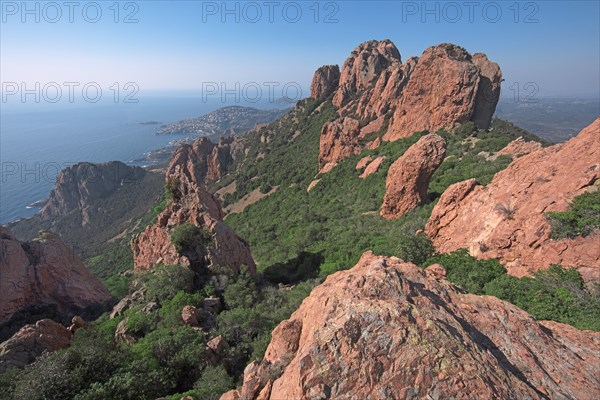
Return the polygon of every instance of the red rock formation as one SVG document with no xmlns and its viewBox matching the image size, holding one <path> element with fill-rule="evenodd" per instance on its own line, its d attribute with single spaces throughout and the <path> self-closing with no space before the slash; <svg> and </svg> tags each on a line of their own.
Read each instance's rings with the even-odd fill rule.
<svg viewBox="0 0 600 400">
<path fill-rule="evenodd" d="M 443 161 L 445 156 L 446 144 L 442 138 L 435 134 L 429 134 L 422 137 L 391 165 L 386 178 L 386 191 L 381 209 L 381 215 L 387 219 L 399 218 L 407 212 L 417 207 L 426 199 L 428 186 L 432 175 Z"/>
<path fill-rule="evenodd" d="M 94 315 L 102 311 L 112 297 L 102 283 L 92 275 L 72 249 L 68 248 L 56 235 L 43 232 L 39 239 L 29 242 L 19 242 L 5 227 L 0 227 L 0 325 L 9 324 L 12 317 L 30 310 L 47 308 L 52 310 L 52 316 L 59 319 L 69 321 L 75 314 Z"/>
<path fill-rule="evenodd" d="M 42 220 L 48 220 L 65 215 L 74 210 L 81 213 L 84 226 L 89 222 L 90 202 L 107 197 L 124 184 L 142 179 L 146 173 L 144 169 L 139 167 L 131 167 L 119 161 L 113 161 L 106 163 L 95 164 L 84 162 L 73 165 L 63 170 L 56 178 L 56 184 L 40 213 Z"/>
<path fill-rule="evenodd" d="M 419 59 L 403 92 L 387 132 L 384 136 L 384 140 L 392 141 L 411 135 L 415 132 L 424 130 L 435 131 L 441 128 L 452 127 L 473 120 L 480 128 L 488 128 L 498 99 L 501 74 L 498 64 L 490 63 L 484 55 L 473 57 L 461 47 L 446 43 L 428 48 Z"/>
<path fill-rule="evenodd" d="M 311 92 L 311 98 L 319 100 L 325 99 L 337 89 L 339 81 L 340 75 L 339 67 L 336 65 L 327 65 L 321 67 L 314 73 L 310 88 Z"/>
<path fill-rule="evenodd" d="M 585 279 L 600 282 L 600 250 L 598 233 L 573 239 L 550 240 L 551 228 L 544 214 L 553 211 L 565 211 L 574 197 L 588 190 L 593 190 L 600 176 L 600 119 L 598 119 L 577 136 L 565 143 L 538 150 L 515 160 L 504 170 L 496 174 L 491 183 L 484 187 L 471 180 L 454 184 L 443 193 L 426 226 L 426 231 L 439 252 L 450 252 L 460 248 L 468 248 L 471 255 L 481 258 L 495 258 L 505 264 L 510 274 L 524 276 L 553 264 L 576 267 Z"/>
<path fill-rule="evenodd" d="M 362 158 L 361 158 L 357 164 L 356 165 L 355 169 L 360 171 L 361 170 L 365 169 L 368 164 L 373 160 L 372 156 L 366 156 Z"/>
<path fill-rule="evenodd" d="M 43 319 L 31 325 L 27 325 L 23 327 L 14 335 L 9 339 L 4 342 L 0 343 L 0 374 L 8 369 L 16 367 L 23 367 L 33 362 L 34 360 L 45 352 L 50 352 L 68 347 L 71 339 L 71 332 L 62 325 L 54 321 L 47 319 Z"/>
<path fill-rule="evenodd" d="M 359 178 L 364 179 L 369 176 L 378 171 L 385 158 L 384 156 L 379 156 L 369 163 L 366 167 L 363 172 L 359 177 Z"/>
<path fill-rule="evenodd" d="M 200 311 L 195 306 L 187 305 L 182 308 L 181 318 L 184 324 L 193 327 L 199 326 L 200 315 Z"/>
<path fill-rule="evenodd" d="M 221 138 L 217 145 L 213 144 L 207 137 L 201 137 L 195 141 L 192 145 L 185 144 L 179 147 L 175 152 L 170 163 L 167 173 L 172 174 L 171 168 L 185 165 L 185 169 L 190 172 L 192 179 L 199 183 L 209 183 L 214 182 L 221 178 L 227 171 L 234 161 L 234 157 L 237 153 L 237 141 L 234 137 Z"/>
<path fill-rule="evenodd" d="M 523 137 L 519 137 L 511 142 L 497 153 L 497 155 L 508 155 L 515 159 L 522 156 L 541 149 L 542 147 L 540 143 L 535 141 L 524 141 Z"/>
<path fill-rule="evenodd" d="M 171 265 L 178 264 L 191 267 L 196 263 L 214 266 L 218 265 L 229 266 L 237 270 L 243 265 L 247 266 L 251 271 L 255 271 L 255 264 L 251 256 L 247 243 L 237 236 L 233 230 L 222 221 L 224 215 L 218 200 L 202 187 L 206 175 L 206 158 L 202 158 L 201 154 L 210 154 L 213 150 L 208 151 L 211 142 L 201 140 L 176 153 L 167 169 L 166 183 L 174 197 L 166 208 L 158 217 L 157 224 L 148 227 L 139 235 L 132 240 L 135 271 L 147 270 L 158 264 Z M 203 254 L 203 250 L 180 253 L 170 239 L 170 234 L 173 228 L 184 223 L 190 223 L 198 227 L 207 229 L 212 234 L 207 254 Z"/>
<path fill-rule="evenodd" d="M 224 395 L 221 399 L 303 399 L 307 398 L 400 399 L 412 398 L 427 399 L 464 398 L 489 399 L 597 399 L 600 395 L 600 378 L 597 373 L 600 357 L 600 334 L 576 329 L 562 324 L 538 322 L 517 307 L 493 297 L 467 294 L 447 281 L 397 258 L 375 257 L 368 251 L 353 269 L 332 274 L 304 300 L 300 308 L 274 330 L 263 360 L 251 363 L 244 371 L 243 386 Z"/>
<path fill-rule="evenodd" d="M 339 108 L 355 97 L 357 93 L 363 90 L 371 89 L 380 77 L 380 74 L 391 66 L 396 69 L 401 62 L 400 53 L 394 44 L 389 40 L 378 41 L 373 40 L 362 43 L 358 46 L 344 62 L 340 76 L 339 82 L 339 86 L 333 98 L 333 104 Z"/>
<path fill-rule="evenodd" d="M 357 154 L 364 148 L 375 148 L 384 140 L 392 141 L 409 136 L 416 132 L 426 130 L 432 131 L 472 121 L 479 127 L 485 129 L 489 127 L 500 93 L 501 72 L 497 64 L 490 62 L 484 54 L 478 53 L 472 56 L 462 48 L 451 44 L 443 44 L 428 48 L 420 58 L 412 57 L 402 64 L 399 52 L 390 40 L 365 42 L 357 47 L 343 65 L 338 88 L 333 98 L 333 104 L 339 107 L 340 118 L 324 125 L 321 136 L 319 162 L 320 173 L 325 173 L 346 157 Z M 388 127 L 384 129 L 384 122 L 391 118 Z"/>
</svg>

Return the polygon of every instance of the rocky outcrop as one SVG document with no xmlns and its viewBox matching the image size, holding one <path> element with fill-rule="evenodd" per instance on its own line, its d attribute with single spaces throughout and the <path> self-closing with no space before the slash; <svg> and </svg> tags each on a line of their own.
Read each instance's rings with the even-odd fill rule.
<svg viewBox="0 0 600 400">
<path fill-rule="evenodd" d="M 390 40 L 365 42 L 357 47 L 343 65 L 338 86 L 333 98 L 333 104 L 339 107 L 339 118 L 323 125 L 320 143 L 319 168 L 321 173 L 327 172 L 342 159 L 360 153 L 361 149 L 378 147 L 382 140 L 394 141 L 424 130 L 435 131 L 442 128 L 451 128 L 471 120 L 482 129 L 488 129 L 499 97 L 502 74 L 497 64 L 490 62 L 484 54 L 478 53 L 472 56 L 463 48 L 447 43 L 427 48 L 420 58 L 411 57 L 403 64 L 399 52 Z M 320 79 L 316 74 L 314 79 Z"/>
<path fill-rule="evenodd" d="M 598 233 L 573 239 L 552 240 L 550 236 L 552 229 L 545 215 L 549 212 L 566 211 L 574 197 L 588 190 L 596 190 L 600 173 L 600 119 L 598 119 L 577 136 L 565 143 L 537 150 L 514 161 L 504 170 L 496 174 L 491 183 L 484 187 L 471 180 L 457 183 L 449 187 L 442 195 L 431 215 L 425 230 L 439 252 L 449 252 L 462 248 L 468 248 L 471 255 L 481 258 L 495 258 L 505 264 L 509 273 L 516 276 L 524 276 L 553 264 L 577 268 L 585 279 L 600 282 L 600 250 Z"/>
<path fill-rule="evenodd" d="M 243 386 L 224 395 L 221 399 L 302 399 L 306 398 L 391 399 L 421 398 L 428 399 L 467 398 L 490 399 L 597 399 L 600 395 L 600 381 L 596 368 L 600 360 L 600 334 L 556 323 L 538 322 L 519 308 L 493 297 L 467 294 L 444 279 L 396 258 L 377 257 L 368 251 L 354 268 L 331 275 L 307 297 L 297 311 L 274 330 L 263 360 L 249 364 L 244 372 Z"/>
<path fill-rule="evenodd" d="M 336 65 L 328 65 L 318 68 L 313 77 L 310 88 L 311 94 L 311 98 L 318 100 L 323 100 L 330 96 L 337 88 L 339 83 L 340 75 L 339 67 Z"/>
<path fill-rule="evenodd" d="M 112 296 L 100 281 L 92 275 L 72 249 L 68 248 L 56 235 L 45 232 L 37 239 L 30 242 L 19 242 L 5 227 L 0 227 L 0 325 L 2 329 L 0 340 L 9 336 L 25 324 L 46 317 L 67 323 L 75 315 L 82 315 L 88 319 L 98 316 L 110 304 Z"/>
<path fill-rule="evenodd" d="M 18 367 L 23 367 L 33 362 L 38 357 L 45 352 L 50 352 L 68 347 L 71 339 L 71 332 L 61 324 L 49 319 L 43 319 L 31 325 L 27 325 L 23 327 L 13 336 L 0 344 L 0 374 L 8 369 Z"/>
<path fill-rule="evenodd" d="M 446 143 L 439 135 L 429 134 L 422 137 L 390 166 L 386 179 L 386 190 L 381 208 L 381 215 L 387 219 L 399 218 L 407 212 L 421 205 L 426 198 L 429 182 L 434 172 L 444 160 L 446 148 Z"/>
<path fill-rule="evenodd" d="M 344 62 L 340 76 L 338 88 L 333 98 L 333 104 L 340 108 L 354 98 L 358 92 L 372 88 L 376 82 L 380 77 L 381 73 L 392 66 L 397 68 L 401 62 L 400 53 L 394 44 L 389 40 L 376 41 L 372 40 L 363 43 L 358 46 Z"/>
<path fill-rule="evenodd" d="M 511 142 L 497 153 L 495 155 L 506 155 L 510 156 L 515 159 L 535 151 L 539 150 L 543 147 L 539 142 L 533 141 L 526 141 L 523 137 L 519 137 Z"/>
<path fill-rule="evenodd" d="M 247 243 L 237 236 L 233 230 L 223 222 L 224 215 L 219 201 L 203 187 L 207 169 L 206 159 L 200 155 L 212 153 L 213 149 L 209 153 L 210 142 L 201 139 L 193 145 L 177 152 L 167 169 L 166 184 L 173 197 L 163 212 L 158 216 L 156 224 L 148 227 L 131 241 L 134 258 L 134 268 L 137 272 L 149 269 L 158 264 L 169 265 L 177 264 L 193 268 L 203 266 L 228 266 L 238 271 L 243 265 L 255 272 L 255 265 Z M 177 249 L 170 236 L 174 228 L 185 223 L 189 223 L 208 232 L 210 236 L 207 243 L 201 240 L 195 241 L 194 246 L 184 251 Z"/>
<path fill-rule="evenodd" d="M 362 173 L 359 177 L 359 178 L 364 179 L 369 176 L 377 172 L 381 166 L 385 158 L 384 156 L 379 156 L 372 161 L 365 167 L 363 172 Z"/>
<path fill-rule="evenodd" d="M 384 136 L 384 140 L 392 141 L 411 135 L 415 132 L 424 130 L 435 131 L 441 128 L 452 128 L 460 124 L 472 121 L 480 128 L 488 128 L 498 100 L 500 83 L 502 76 L 497 64 L 489 62 L 486 56 L 481 54 L 472 57 L 466 50 L 456 45 L 446 43 L 426 49 L 418 61 L 403 92 L 387 131 Z"/>
<path fill-rule="evenodd" d="M 188 170 L 195 181 L 202 184 L 206 184 L 214 182 L 221 178 L 233 165 L 234 161 L 234 157 L 239 157 L 241 150 L 242 144 L 233 137 L 221 138 L 218 144 L 214 144 L 206 137 L 198 138 L 192 145 L 184 144 L 177 149 L 174 154 L 168 168 L 167 174 L 172 174 L 175 167 L 185 165 L 186 170 Z"/>
<path fill-rule="evenodd" d="M 82 224 L 85 225 L 89 222 L 91 205 L 94 201 L 108 197 L 120 187 L 128 183 L 141 180 L 146 173 L 144 169 L 139 167 L 131 167 L 119 161 L 95 164 L 84 162 L 73 165 L 65 169 L 57 176 L 55 187 L 40 212 L 41 220 L 51 220 L 57 217 L 63 216 L 73 211 L 80 212 L 82 217 Z"/>
</svg>

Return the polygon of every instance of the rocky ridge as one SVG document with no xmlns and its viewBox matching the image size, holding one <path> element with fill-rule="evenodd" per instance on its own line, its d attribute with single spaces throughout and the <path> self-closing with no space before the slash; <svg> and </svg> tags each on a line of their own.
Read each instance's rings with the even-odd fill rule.
<svg viewBox="0 0 600 400">
<path fill-rule="evenodd" d="M 600 334 L 553 322 L 537 321 L 517 307 L 492 297 L 467 294 L 447 281 L 440 272 L 444 268 L 438 265 L 425 270 L 396 258 L 378 257 L 367 251 L 354 268 L 331 275 L 306 298 L 298 310 L 276 328 L 262 361 L 249 364 L 245 369 L 242 387 L 224 394 L 220 400 L 251 399 L 346 398 L 351 399 L 455 398 L 466 399 L 475 394 L 478 398 L 495 399 L 594 399 L 600 397 L 600 381 L 596 371 L 600 360 Z"/>
<path fill-rule="evenodd" d="M 490 184 L 481 187 L 474 179 L 457 183 L 446 189 L 434 209 L 426 226 L 426 232 L 439 252 L 450 252 L 462 248 L 468 248 L 471 255 L 481 258 L 495 258 L 505 264 L 510 274 L 517 276 L 524 276 L 553 264 L 577 268 L 586 280 L 600 282 L 600 250 L 598 234 L 570 239 L 552 240 L 551 235 L 552 228 L 544 214 L 550 212 L 565 211 L 574 197 L 590 190 L 597 190 L 600 174 L 600 117 L 568 142 L 536 150 L 515 160 L 504 170 L 496 174 Z"/>
<path fill-rule="evenodd" d="M 175 154 L 168 167 L 165 179 L 166 185 L 173 197 L 165 209 L 157 218 L 157 223 L 148 227 L 131 241 L 134 258 L 134 270 L 139 271 L 147 270 L 158 264 L 170 265 L 177 264 L 193 268 L 199 266 L 228 266 L 238 270 L 244 265 L 252 271 L 256 268 L 247 243 L 237 236 L 233 230 L 223 222 L 224 215 L 219 201 L 204 188 L 205 177 L 212 176 L 209 171 L 217 172 L 218 168 L 210 167 L 210 155 L 216 147 L 212 147 L 210 143 L 201 139 L 192 146 L 184 146 Z M 189 222 L 198 228 L 206 230 L 210 236 L 208 244 L 197 240 L 191 248 L 184 251 L 179 250 L 171 240 L 170 235 L 176 227 Z"/>
<path fill-rule="evenodd" d="M 40 211 L 41 220 L 52 220 L 74 211 L 81 213 L 83 226 L 88 224 L 90 219 L 90 205 L 93 201 L 108 197 L 121 186 L 134 181 L 140 181 L 147 172 L 141 167 L 131 167 L 119 161 L 95 164 L 84 162 L 67 167 L 56 177 L 56 184 L 49 197 Z"/>
<path fill-rule="evenodd" d="M 390 40 L 376 41 L 372 40 L 359 45 L 344 63 L 336 90 L 331 97 L 333 104 L 339 107 L 339 118 L 323 126 L 320 143 L 319 168 L 322 173 L 327 172 L 341 160 L 355 154 L 366 148 L 377 148 L 382 140 L 394 141 L 420 131 L 435 131 L 442 128 L 451 129 L 470 120 L 483 129 L 488 129 L 499 97 L 502 74 L 497 64 L 490 62 L 484 54 L 478 53 L 472 55 L 459 46 L 446 43 L 427 48 L 420 58 L 412 57 L 402 64 L 399 51 Z M 332 82 L 333 73 L 325 76 L 324 69 L 318 69 L 313 80 L 317 89 L 311 92 L 311 97 L 321 100 L 337 86 Z"/>
</svg>

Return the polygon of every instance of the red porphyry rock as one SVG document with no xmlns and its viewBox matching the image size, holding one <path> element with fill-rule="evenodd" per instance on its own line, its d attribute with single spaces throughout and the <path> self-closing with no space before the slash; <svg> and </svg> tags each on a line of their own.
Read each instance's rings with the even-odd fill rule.
<svg viewBox="0 0 600 400">
<path fill-rule="evenodd" d="M 378 171 L 385 158 L 384 156 L 380 156 L 376 158 L 371 162 L 370 162 L 363 172 L 359 177 L 362 179 L 364 179 L 369 176 Z"/>
<path fill-rule="evenodd" d="M 297 311 L 273 331 L 271 342 L 262 361 L 252 363 L 245 369 L 242 387 L 225 394 L 221 399 L 259 399 L 352 398 L 359 399 L 420 398 L 534 399 L 547 398 L 597 399 L 600 395 L 600 379 L 597 368 L 600 362 L 600 333 L 578 330 L 561 324 L 539 322 L 517 307 L 493 297 L 467 294 L 444 279 L 432 275 L 411 263 L 406 263 L 394 257 L 378 257 L 367 251 L 354 268 L 332 274 L 305 299 Z"/>
<path fill-rule="evenodd" d="M 356 165 L 356 170 L 363 170 L 372 160 L 373 159 L 372 156 L 366 156 L 362 158 L 361 158 L 357 164 Z"/>
<path fill-rule="evenodd" d="M 535 141 L 524 141 L 523 137 L 519 137 L 511 142 L 497 153 L 497 155 L 507 155 L 512 157 L 513 159 L 518 158 L 533 152 L 541 149 L 542 147 L 540 143 Z"/>
<path fill-rule="evenodd" d="M 432 240 L 437 251 L 444 253 L 467 247 L 471 255 L 481 258 L 495 258 L 505 264 L 509 273 L 516 276 L 525 276 L 554 264 L 577 268 L 586 280 L 600 282 L 600 238 L 597 232 L 587 237 L 554 240 L 550 237 L 552 228 L 546 217 L 546 213 L 567 210 L 572 199 L 588 190 L 595 190 L 600 176 L 600 118 L 567 142 L 538 150 L 514 160 L 505 170 L 496 174 L 490 184 L 481 187 L 475 180 L 459 182 L 447 188 L 433 210 L 425 231 Z"/>
<path fill-rule="evenodd" d="M 99 280 L 90 273 L 73 249 L 67 247 L 57 235 L 46 232 L 41 233 L 40 237 L 30 242 L 19 242 L 6 227 L 0 227 L 0 325 L 8 322 L 14 315 L 31 308 L 48 306 L 55 307 L 59 317 L 68 319 L 86 310 L 98 308 L 98 315 L 113 297 Z"/>
<path fill-rule="evenodd" d="M 223 222 L 224 213 L 218 200 L 204 188 L 205 172 L 203 159 L 194 154 L 204 154 L 203 146 L 208 146 L 204 140 L 194 144 L 196 150 L 190 149 L 176 153 L 167 169 L 166 184 L 173 195 L 173 198 L 162 213 L 158 216 L 156 224 L 149 226 L 132 240 L 132 247 L 134 258 L 134 270 L 138 272 L 147 270 L 158 264 L 169 265 L 179 264 L 191 268 L 193 263 L 202 263 L 208 266 L 228 266 L 237 271 L 243 266 L 254 272 L 256 267 L 247 243 L 235 234 L 233 230 Z M 206 255 L 195 251 L 180 253 L 170 239 L 170 233 L 175 227 L 185 223 L 190 223 L 209 232 L 211 236 Z"/>
<path fill-rule="evenodd" d="M 388 129 L 384 136 L 384 140 L 392 141 L 410 136 L 415 132 L 426 130 L 433 131 L 443 128 L 452 128 L 458 125 L 472 120 L 481 128 L 488 128 L 498 100 L 500 82 L 503 77 L 497 64 L 489 62 L 484 55 L 471 56 L 466 50 L 456 45 L 447 43 L 427 48 L 418 61 L 403 92 Z"/>
<path fill-rule="evenodd" d="M 10 338 L 0 344 L 0 374 L 8 369 L 16 367 L 23 367 L 33 362 L 38 357 L 45 352 L 50 352 L 68 347 L 71 339 L 71 332 L 62 325 L 52 320 L 44 319 L 33 324 L 24 326 Z"/>
<path fill-rule="evenodd" d="M 390 166 L 386 179 L 386 191 L 381 209 L 381 215 L 387 219 L 399 218 L 407 212 L 417 207 L 426 199 L 429 182 L 434 172 L 444 160 L 446 147 L 445 141 L 438 134 L 429 134 L 422 137 Z"/>
<path fill-rule="evenodd" d="M 182 310 L 181 317 L 184 324 L 193 327 L 199 326 L 200 314 L 200 310 L 196 307 L 189 305 L 185 305 Z"/>
<path fill-rule="evenodd" d="M 333 98 L 333 104 L 339 107 L 339 118 L 325 124 L 322 130 L 320 143 L 319 166 L 320 173 L 326 173 L 344 158 L 358 154 L 364 148 L 375 148 L 380 145 L 382 140 L 394 141 L 424 130 L 435 131 L 442 128 L 452 128 L 472 120 L 479 128 L 485 129 L 489 127 L 500 93 L 501 71 L 497 64 L 489 61 L 485 55 L 480 53 L 471 55 L 461 47 L 447 43 L 427 48 L 420 58 L 412 57 L 402 64 L 399 52 L 391 41 L 366 41 L 357 47 L 343 65 L 337 90 Z"/>
<path fill-rule="evenodd" d="M 340 71 L 338 65 L 326 65 L 317 69 L 313 76 L 310 89 L 311 93 L 311 98 L 319 100 L 322 100 L 326 98 L 337 89 L 340 77 Z"/>
</svg>

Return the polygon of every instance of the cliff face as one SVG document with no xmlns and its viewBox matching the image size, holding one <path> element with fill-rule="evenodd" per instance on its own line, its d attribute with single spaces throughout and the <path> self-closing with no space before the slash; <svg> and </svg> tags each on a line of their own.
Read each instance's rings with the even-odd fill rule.
<svg viewBox="0 0 600 400">
<path fill-rule="evenodd" d="M 321 398 L 382 399 L 427 398 L 433 399 L 462 398 L 509 399 L 559 399 L 563 398 L 596 399 L 600 394 L 597 366 L 600 361 L 600 334 L 588 331 L 581 331 L 563 324 L 535 320 L 517 307 L 492 297 L 466 294 L 441 277 L 442 267 L 437 266 L 424 270 L 395 258 L 377 257 L 368 251 L 353 269 L 332 274 L 305 299 L 299 309 L 275 329 L 263 360 L 246 366 L 242 388 L 224 394 L 221 399 L 288 399 Z"/>
<path fill-rule="evenodd" d="M 174 196 L 166 208 L 158 217 L 156 224 L 148 227 L 131 242 L 134 256 L 134 267 L 136 271 L 147 270 L 158 264 L 172 265 L 177 264 L 192 267 L 199 264 L 206 266 L 217 265 L 229 266 L 237 270 L 244 265 L 252 271 L 256 268 L 247 243 L 240 238 L 222 220 L 224 215 L 218 200 L 203 187 L 206 178 L 217 175 L 219 169 L 213 167 L 217 161 L 211 161 L 211 157 L 220 148 L 201 138 L 192 146 L 184 146 L 177 151 L 167 169 L 166 185 Z M 199 228 L 205 228 L 210 234 L 210 242 L 207 249 L 201 249 L 183 252 L 178 250 L 170 238 L 173 228 L 186 223 L 190 223 Z"/>
<path fill-rule="evenodd" d="M 84 162 L 73 165 L 65 169 L 57 176 L 55 188 L 51 193 L 40 213 L 42 220 L 51 220 L 57 217 L 63 216 L 72 211 L 76 210 L 81 212 L 83 225 L 89 222 L 90 205 L 92 201 L 108 197 L 121 186 L 129 182 L 142 180 L 146 172 L 141 167 L 131 167 L 119 161 L 113 161 L 107 163 L 93 164 Z"/>
<path fill-rule="evenodd" d="M 402 63 L 399 51 L 390 40 L 366 42 L 358 46 L 344 63 L 332 102 L 339 107 L 340 118 L 324 125 L 320 143 L 319 167 L 322 172 L 327 172 L 343 158 L 359 153 L 362 149 L 378 147 L 382 140 L 393 141 L 423 130 L 435 131 L 441 128 L 451 128 L 471 120 L 479 127 L 485 129 L 489 127 L 500 93 L 501 72 L 497 64 L 490 62 L 484 54 L 471 55 L 461 47 L 446 43 L 427 48 L 420 58 L 413 57 Z M 324 82 L 323 72 L 320 68 L 315 74 L 312 82 Z M 337 85 L 329 81 L 325 86 L 330 90 Z"/>
<path fill-rule="evenodd" d="M 27 313 L 35 313 L 45 309 L 52 313 L 51 317 L 68 322 L 75 314 L 94 318 L 107 306 L 111 299 L 111 295 L 98 279 L 91 274 L 73 250 L 68 248 L 57 236 L 49 233 L 43 233 L 42 238 L 29 242 L 19 242 L 5 227 L 0 227 L 0 324 L 3 328 L 2 338 L 13 332 L 22 321 L 31 322 L 27 320 Z"/>
<path fill-rule="evenodd" d="M 575 196 L 589 190 L 597 190 L 600 174 L 600 119 L 598 119 L 577 136 L 565 143 L 534 151 L 515 160 L 504 170 L 496 174 L 491 183 L 484 187 L 471 180 L 454 184 L 443 193 L 426 226 L 426 232 L 439 252 L 450 252 L 460 248 L 467 248 L 474 257 L 499 259 L 507 268 L 509 273 L 518 276 L 530 275 L 533 271 L 555 264 L 576 267 L 585 279 L 598 282 L 600 278 L 600 250 L 598 233 L 573 239 L 551 240 L 550 235 L 552 229 L 545 216 L 547 212 L 565 211 Z"/>
</svg>

